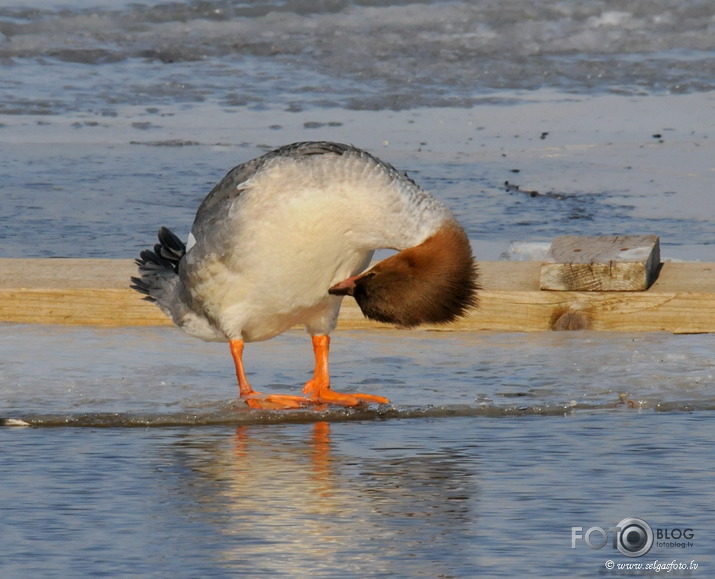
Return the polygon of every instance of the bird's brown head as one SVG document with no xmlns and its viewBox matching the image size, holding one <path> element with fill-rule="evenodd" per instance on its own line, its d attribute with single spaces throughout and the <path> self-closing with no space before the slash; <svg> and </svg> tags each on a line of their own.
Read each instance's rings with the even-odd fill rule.
<svg viewBox="0 0 715 579">
<path fill-rule="evenodd" d="M 421 244 L 402 251 L 380 262 L 364 273 L 337 284 L 328 290 L 333 295 L 352 295 L 367 318 L 404 327 L 412 327 L 424 324 L 441 324 L 451 322 L 465 315 L 467 311 L 477 305 L 477 271 L 468 238 L 462 228 L 455 224 L 440 230 Z"/>
</svg>

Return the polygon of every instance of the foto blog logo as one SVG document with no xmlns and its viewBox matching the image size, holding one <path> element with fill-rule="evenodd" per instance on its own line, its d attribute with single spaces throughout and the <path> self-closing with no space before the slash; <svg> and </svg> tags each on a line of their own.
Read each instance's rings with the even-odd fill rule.
<svg viewBox="0 0 715 579">
<path fill-rule="evenodd" d="M 649 552 L 657 539 L 659 547 L 672 547 L 685 548 L 694 546 L 690 539 L 694 538 L 694 531 L 690 528 L 682 529 L 678 528 L 668 529 L 659 528 L 654 531 L 650 525 L 643 519 L 635 517 L 627 517 L 620 521 L 616 526 L 605 528 L 598 526 L 592 526 L 584 531 L 584 527 L 576 526 L 571 527 L 571 547 L 576 548 L 577 541 L 582 541 L 590 548 L 596 550 L 603 548 L 609 542 L 609 533 L 611 534 L 613 548 L 628 557 L 641 557 Z"/>
</svg>

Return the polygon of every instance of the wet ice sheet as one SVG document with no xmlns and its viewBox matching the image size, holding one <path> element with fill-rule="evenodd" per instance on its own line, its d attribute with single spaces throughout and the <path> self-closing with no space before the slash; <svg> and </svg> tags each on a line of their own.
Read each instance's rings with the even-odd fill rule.
<svg viewBox="0 0 715 579">
<path fill-rule="evenodd" d="M 549 93 L 531 94 L 532 102 L 512 106 L 486 105 L 469 110 L 421 109 L 398 113 L 325 112 L 321 113 L 252 112 L 235 117 L 218 108 L 206 105 L 199 116 L 169 106 L 166 116 L 141 109 L 125 110 L 120 118 L 74 129 L 71 124 L 82 117 L 63 117 L 39 126 L 26 117 L 12 117 L 0 132 L 0 168 L 6 175 L 3 187 L 4 228 L 0 232 L 0 253 L 5 257 L 130 257 L 154 243 L 155 232 L 163 224 L 186 236 L 200 201 L 230 168 L 274 146 L 305 139 L 328 139 L 359 144 L 405 171 L 453 208 L 474 241 L 478 259 L 498 259 L 512 241 L 547 242 L 564 233 L 599 234 L 650 233 L 660 235 L 664 258 L 712 260 L 715 226 L 709 216 L 715 210 L 711 187 L 715 146 L 704 112 L 712 108 L 715 94 L 632 98 L 610 96 L 571 98 Z M 134 122 L 154 122 L 151 132 L 131 127 Z M 304 124 L 320 120 L 322 126 L 307 130 Z M 519 190 L 504 186 L 507 181 Z"/>
<path fill-rule="evenodd" d="M 447 10 L 442 2 L 316 2 L 301 0 L 254 2 L 225 1 L 185 2 L 130 2 L 35 0 L 5 4 L 0 9 L 0 57 L 6 84 L 2 93 L 0 112 L 62 114 L 84 107 L 114 115 L 116 105 L 217 102 L 230 107 L 257 106 L 276 101 L 284 108 L 337 107 L 364 110 L 403 109 L 422 106 L 471 106 L 498 90 L 531 90 L 547 87 L 569 92 L 610 92 L 633 95 L 654 92 L 684 93 L 713 90 L 713 62 L 712 7 L 708 2 L 671 0 L 623 0 L 615 8 L 596 0 L 574 2 L 510 2 L 506 9 L 500 2 L 450 2 Z"/>
<path fill-rule="evenodd" d="M 348 391 L 364 391 L 387 396 L 393 405 L 368 411 L 331 410 L 326 412 L 252 412 L 237 401 L 237 387 L 228 348 L 222 344 L 209 344 L 194 340 L 173 329 L 97 329 L 4 325 L 0 337 L 0 398 L 5 402 L 1 416 L 41 424 L 151 425 L 272 422 L 323 419 L 348 420 L 415 416 L 561 414 L 587 409 L 623 409 L 619 395 L 626 394 L 636 409 L 666 411 L 701 410 L 715 407 L 710 387 L 715 371 L 715 336 L 699 335 L 579 333 L 491 334 L 393 331 L 387 332 L 336 332 L 330 357 L 334 389 Z M 261 391 L 298 393 L 312 370 L 312 354 L 307 334 L 295 330 L 272 341 L 247 345 L 245 360 L 253 387 Z"/>
</svg>

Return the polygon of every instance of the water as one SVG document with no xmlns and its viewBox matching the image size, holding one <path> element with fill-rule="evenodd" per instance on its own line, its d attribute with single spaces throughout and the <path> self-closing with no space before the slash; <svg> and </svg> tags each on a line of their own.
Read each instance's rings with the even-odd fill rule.
<svg viewBox="0 0 715 579">
<path fill-rule="evenodd" d="M 709 455 L 713 437 L 715 345 L 710 335 L 578 333 L 492 334 L 425 332 L 335 332 L 331 365 L 337 388 L 382 393 L 393 401 L 385 408 L 274 413 L 248 411 L 239 404 L 226 345 L 199 343 L 170 328 L 107 329 L 1 325 L 0 330 L 0 571 L 3 577 L 101 576 L 524 576 L 653 575 L 656 571 L 607 569 L 605 563 L 696 562 L 698 568 L 657 573 L 683 577 L 712 576 L 715 560 L 708 537 L 715 527 Z M 713 261 L 715 8 L 706 0 L 490 2 L 209 1 L 9 0 L 0 5 L 0 257 L 132 257 L 152 243 L 158 226 L 166 225 L 185 235 L 200 200 L 231 167 L 275 146 L 298 140 L 331 139 L 365 147 L 408 173 L 455 209 L 481 259 L 520 258 L 519 250 L 561 234 L 652 233 L 660 235 L 665 258 Z M 297 391 L 311 371 L 309 339 L 296 331 L 246 349 L 249 378 L 262 391 Z M 654 545 L 646 556 L 630 560 L 610 546 L 592 550 L 581 540 L 571 549 L 571 527 L 610 527 L 629 516 L 643 517 L 655 530 L 694 529 L 693 546 Z"/>
<path fill-rule="evenodd" d="M 695 529 L 693 549 L 654 549 L 640 562 L 698 561 L 698 572 L 670 576 L 707 576 L 713 565 L 708 531 L 712 526 L 711 471 L 702 468 L 702 451 L 711 444 L 710 416 L 704 413 L 651 415 L 618 412 L 607 418 L 601 414 L 555 417 L 418 419 L 375 422 L 252 425 L 234 428 L 102 429 L 0 430 L 5 455 L 2 483 L 3 511 L 3 575 L 8 577 L 85 575 L 134 576 L 436 577 L 441 576 L 598 576 L 607 560 L 626 561 L 609 547 L 597 552 L 582 544 L 570 548 L 571 527 L 609 526 L 634 513 L 654 525 Z"/>
</svg>

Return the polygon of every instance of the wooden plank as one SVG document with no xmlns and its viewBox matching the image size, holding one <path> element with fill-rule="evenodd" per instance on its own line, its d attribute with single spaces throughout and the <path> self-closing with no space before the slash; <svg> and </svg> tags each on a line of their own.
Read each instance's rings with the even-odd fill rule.
<svg viewBox="0 0 715 579">
<path fill-rule="evenodd" d="M 648 290 L 643 292 L 608 292 L 540 291 L 540 262 L 483 262 L 479 265 L 482 289 L 479 293 L 480 307 L 465 319 L 448 326 L 438 326 L 430 329 L 465 331 L 489 330 L 503 332 L 536 331 L 559 329 L 583 329 L 621 331 L 665 331 L 677 333 L 715 332 L 715 263 L 664 263 L 658 278 Z M 0 322 L 113 326 L 172 325 L 162 312 L 128 287 L 129 277 L 135 273 L 134 260 L 56 259 L 0 259 Z M 346 297 L 339 321 L 339 329 L 371 329 L 392 327 L 365 320 L 354 301 Z"/>
<path fill-rule="evenodd" d="M 541 266 L 541 289 L 560 291 L 644 291 L 650 286 L 657 276 L 660 265 L 659 237 L 655 235 L 629 236 L 560 236 L 554 240 L 547 255 L 547 262 Z"/>
<path fill-rule="evenodd" d="M 115 326 L 171 325 L 171 321 L 153 304 L 141 299 L 140 295 L 128 287 L 130 275 L 136 275 L 136 267 L 131 259 L 100 259 L 58 258 L 54 259 L 0 259 L 0 321 L 27 323 Z"/>
</svg>

